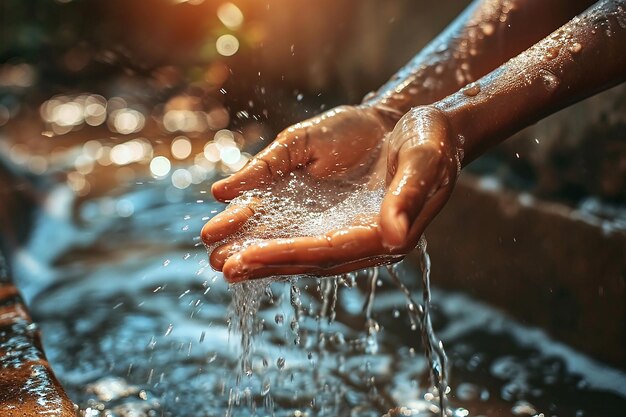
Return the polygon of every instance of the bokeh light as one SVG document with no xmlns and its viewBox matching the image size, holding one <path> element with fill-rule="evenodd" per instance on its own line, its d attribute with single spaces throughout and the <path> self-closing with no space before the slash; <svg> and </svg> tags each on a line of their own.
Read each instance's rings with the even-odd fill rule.
<svg viewBox="0 0 626 417">
<path fill-rule="evenodd" d="M 228 28 L 232 30 L 236 30 L 242 25 L 244 18 L 242 11 L 234 4 L 230 2 L 228 2 L 219 6 L 217 11 L 217 15 L 220 21 Z"/>
<path fill-rule="evenodd" d="M 158 156 L 153 158 L 150 164 L 150 170 L 153 176 L 158 177 L 164 177 L 170 172 L 171 168 L 171 162 L 166 157 L 162 156 Z"/>
<path fill-rule="evenodd" d="M 230 34 L 226 34 L 219 37 L 216 42 L 216 47 L 217 51 L 220 55 L 227 56 L 232 56 L 238 51 L 239 47 L 239 40 L 234 36 Z"/>
<path fill-rule="evenodd" d="M 185 159 L 191 155 L 192 149 L 192 145 L 189 139 L 183 136 L 178 136 L 180 137 L 175 138 L 171 145 L 171 151 L 174 158 L 181 160 Z"/>
<path fill-rule="evenodd" d="M 174 171 L 171 177 L 172 184 L 179 189 L 184 189 L 190 186 L 192 182 L 192 174 L 188 170 L 180 168 Z"/>
</svg>

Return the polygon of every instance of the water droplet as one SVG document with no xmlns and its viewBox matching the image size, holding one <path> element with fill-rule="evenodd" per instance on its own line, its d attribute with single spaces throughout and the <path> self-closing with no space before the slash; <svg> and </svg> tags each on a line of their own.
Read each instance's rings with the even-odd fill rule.
<svg viewBox="0 0 626 417">
<path fill-rule="evenodd" d="M 168 259 L 167 259 L 163 262 L 163 266 L 166 267 L 170 264 L 171 261 Z"/>
<path fill-rule="evenodd" d="M 276 314 L 274 320 L 275 318 L 275 322 L 279 325 L 282 326 L 284 322 L 284 316 L 281 314 Z"/>
<path fill-rule="evenodd" d="M 281 357 L 280 356 L 277 360 L 276 364 L 279 369 L 283 369 L 285 365 L 285 358 Z"/>
<path fill-rule="evenodd" d="M 548 60 L 551 60 L 557 57 L 559 54 L 560 49 L 557 47 L 550 47 L 552 48 L 548 48 L 545 55 Z"/>
<path fill-rule="evenodd" d="M 169 324 L 167 329 L 164 335 L 165 336 L 167 336 L 171 334 L 173 329 L 173 324 Z"/>
<path fill-rule="evenodd" d="M 576 54 L 580 52 L 582 50 L 582 46 L 580 43 L 576 42 L 569 47 L 569 49 L 572 54 Z"/>
<path fill-rule="evenodd" d="M 463 88 L 462 92 L 465 96 L 472 97 L 473 97 L 480 93 L 481 89 L 479 84 L 477 83 L 473 83 Z"/>
<path fill-rule="evenodd" d="M 486 36 L 489 36 L 493 34 L 495 30 L 495 26 L 491 23 L 490 22 L 486 22 L 481 24 L 480 23 L 480 27 L 483 32 Z"/>
<path fill-rule="evenodd" d="M 540 69 L 542 70 L 539 70 L 539 74 L 544 85 L 548 91 L 552 91 L 556 89 L 559 85 L 559 80 L 556 75 L 549 71 L 544 69 Z"/>
<path fill-rule="evenodd" d="M 267 395 L 269 392 L 271 387 L 270 382 L 270 381 L 266 379 L 263 383 L 262 389 L 260 394 L 263 396 Z"/>
</svg>

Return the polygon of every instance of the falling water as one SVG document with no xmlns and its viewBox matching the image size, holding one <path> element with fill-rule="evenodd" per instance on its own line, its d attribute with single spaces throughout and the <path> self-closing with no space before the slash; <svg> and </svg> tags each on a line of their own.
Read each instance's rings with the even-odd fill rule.
<svg viewBox="0 0 626 417">
<path fill-rule="evenodd" d="M 430 259 L 426 249 L 426 243 L 423 239 L 419 246 L 420 264 L 423 287 L 422 305 L 414 300 L 411 293 L 401 279 L 396 266 L 386 266 L 391 281 L 405 294 L 407 310 L 412 330 L 420 329 L 422 342 L 429 365 L 431 380 L 439 405 L 438 409 L 440 416 L 444 416 L 447 410 L 446 397 L 448 390 L 448 367 L 446 354 L 441 341 L 434 333 L 430 313 Z M 246 390 L 241 391 L 239 385 L 244 376 L 250 377 L 253 372 L 250 356 L 254 346 L 254 337 L 263 330 L 263 324 L 257 317 L 263 295 L 268 293 L 272 279 L 265 279 L 232 285 L 231 325 L 241 336 L 240 374 L 237 380 L 237 386 L 231 389 L 229 400 L 229 415 L 234 405 L 239 405 L 243 400 L 246 407 L 254 408 Z M 320 279 L 317 286 L 321 302 L 317 318 L 317 353 L 320 358 L 325 356 L 325 335 L 321 328 L 323 320 L 330 325 L 335 318 L 339 283 L 341 280 L 348 287 L 354 286 L 355 274 L 347 274 L 342 276 Z M 365 332 L 362 351 L 369 356 L 378 354 L 378 334 L 381 328 L 372 313 L 379 277 L 379 268 L 372 268 L 365 271 L 368 284 L 368 289 L 363 307 L 365 322 Z M 289 283 L 289 298 L 292 315 L 290 323 L 294 345 L 301 345 L 300 328 L 301 317 L 305 312 L 302 307 L 301 290 L 296 284 L 297 278 L 290 278 Z M 279 357 L 276 361 L 278 370 L 285 366 L 285 358 Z M 370 383 L 370 395 L 374 397 L 378 395 L 374 384 Z M 284 322 L 283 315 L 275 315 L 276 324 Z M 321 378 L 316 366 L 313 374 L 315 379 Z M 265 395 L 269 390 L 269 382 L 265 382 L 264 387 Z M 322 386 L 325 381 L 317 380 L 318 385 Z M 367 376 L 366 382 L 374 377 Z M 366 365 L 366 371 L 369 366 L 369 361 Z M 312 359 L 312 353 L 307 356 Z"/>
<path fill-rule="evenodd" d="M 423 287 L 422 306 L 413 300 L 410 290 L 406 287 L 398 275 L 397 270 L 394 266 L 387 266 L 387 270 L 392 280 L 401 290 L 405 295 L 407 302 L 407 310 L 411 323 L 412 329 L 420 328 L 422 341 L 426 356 L 430 365 L 431 383 L 436 388 L 439 401 L 439 411 L 441 416 L 445 416 L 447 407 L 446 400 L 446 395 L 448 391 L 448 368 L 447 357 L 441 340 L 437 338 L 433 330 L 430 314 L 430 303 L 431 299 L 430 286 L 430 273 L 431 267 L 430 258 L 427 252 L 425 239 L 422 239 L 418 248 L 420 252 L 420 265 Z"/>
</svg>

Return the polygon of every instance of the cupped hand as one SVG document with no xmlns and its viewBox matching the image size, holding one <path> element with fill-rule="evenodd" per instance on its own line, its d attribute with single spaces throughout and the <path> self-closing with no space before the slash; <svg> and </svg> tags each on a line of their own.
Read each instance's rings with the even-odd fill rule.
<svg viewBox="0 0 626 417">
<path fill-rule="evenodd" d="M 303 274 L 323 276 L 334 275 L 399 260 L 416 246 L 426 226 L 447 201 L 456 179 L 459 164 L 455 137 L 444 113 L 432 107 L 417 107 L 402 117 L 385 141 L 381 151 L 381 142 L 387 131 L 386 119 L 374 109 L 365 107 L 340 107 L 285 130 L 264 150 L 239 172 L 214 184 L 212 191 L 218 200 L 227 201 L 236 197 L 243 191 L 254 189 L 265 189 L 290 171 L 301 170 L 315 178 L 337 178 L 367 169 L 376 176 L 385 178 L 386 189 L 380 213 L 376 216 L 358 218 L 352 225 L 317 236 L 276 239 L 258 242 L 238 251 L 227 243 L 214 249 L 210 256 L 211 265 L 218 270 L 222 270 L 226 279 L 231 282 L 277 275 L 292 275 Z M 208 222 L 202 229 L 202 238 L 206 245 L 212 245 L 237 232 L 255 212 L 255 204 L 253 200 L 247 205 L 231 206 Z M 371 161 L 373 153 L 379 156 Z"/>
</svg>

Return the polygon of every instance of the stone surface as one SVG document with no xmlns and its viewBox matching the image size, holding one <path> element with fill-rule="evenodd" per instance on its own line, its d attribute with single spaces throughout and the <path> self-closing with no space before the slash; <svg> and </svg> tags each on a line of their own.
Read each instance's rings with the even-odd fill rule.
<svg viewBox="0 0 626 417">
<path fill-rule="evenodd" d="M 1 232 L 0 239 L 0 417 L 31 417 L 39 416 L 60 417 L 75 416 L 76 412 L 73 403 L 69 400 L 53 373 L 44 354 L 41 346 L 38 328 L 32 321 L 17 288 L 13 285 L 2 248 L 10 248 L 15 246 L 19 233 L 13 225 L 23 224 L 23 216 L 27 211 L 24 206 L 16 203 L 16 198 L 19 194 L 14 189 L 15 184 L 6 172 L 0 171 L 0 193 L 2 200 L 0 215 Z"/>
<path fill-rule="evenodd" d="M 463 175 L 448 204 L 427 230 L 429 250 L 433 263 L 432 283 L 437 286 L 469 293 L 512 314 L 525 323 L 541 327 L 558 339 L 595 357 L 623 368 L 626 364 L 626 231 L 613 221 L 601 219 L 562 204 L 536 200 L 531 195 L 498 188 L 496 181 Z"/>
</svg>

